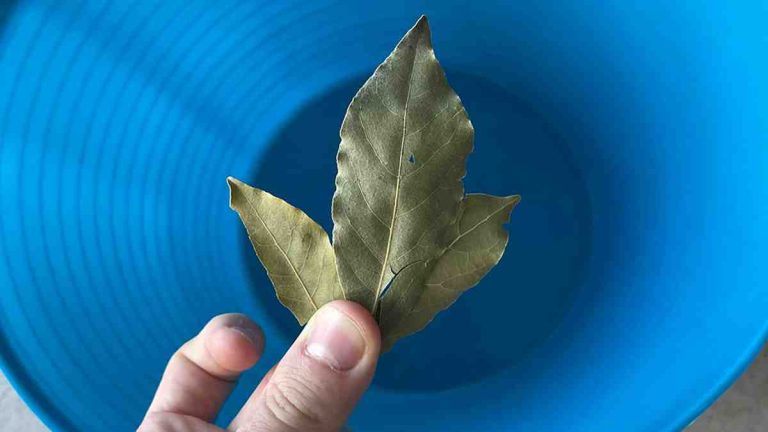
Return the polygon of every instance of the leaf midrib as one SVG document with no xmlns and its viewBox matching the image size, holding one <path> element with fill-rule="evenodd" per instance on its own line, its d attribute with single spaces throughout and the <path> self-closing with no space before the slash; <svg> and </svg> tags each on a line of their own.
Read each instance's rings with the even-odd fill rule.
<svg viewBox="0 0 768 432">
<path fill-rule="evenodd" d="M 385 253 L 381 269 L 374 299 L 373 310 L 375 313 L 379 307 L 383 281 L 388 267 L 389 256 L 391 251 L 392 242 L 399 203 L 400 187 L 402 176 L 402 172 L 404 149 L 407 136 L 407 129 L 408 107 L 410 100 L 417 53 L 423 35 L 419 34 L 414 45 L 414 51 L 408 81 L 408 88 L 403 113 L 403 123 L 401 145 L 399 154 L 398 167 L 395 186 L 395 194 L 391 220 L 390 221 L 389 230 Z"/>
<path fill-rule="evenodd" d="M 511 200 L 503 203 L 502 205 L 480 221 L 464 232 L 459 234 L 445 249 L 446 251 L 451 249 L 459 240 L 490 220 L 493 217 L 510 205 L 512 202 Z"/>
</svg>

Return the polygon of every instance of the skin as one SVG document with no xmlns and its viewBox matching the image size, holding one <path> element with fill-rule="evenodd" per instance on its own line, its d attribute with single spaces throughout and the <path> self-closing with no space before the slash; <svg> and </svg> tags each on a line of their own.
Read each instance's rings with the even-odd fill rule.
<svg viewBox="0 0 768 432">
<path fill-rule="evenodd" d="M 370 384 L 380 352 L 380 334 L 374 319 L 366 309 L 352 302 L 336 301 L 324 306 L 315 314 L 286 354 L 265 376 L 228 427 L 224 430 L 212 424 L 219 410 L 231 392 L 239 375 L 256 364 L 265 346 L 264 334 L 257 324 L 240 314 L 225 314 L 213 318 L 197 336 L 185 343 L 170 359 L 152 402 L 138 431 L 143 432 L 299 432 L 334 432 L 340 430 L 359 399 Z"/>
</svg>

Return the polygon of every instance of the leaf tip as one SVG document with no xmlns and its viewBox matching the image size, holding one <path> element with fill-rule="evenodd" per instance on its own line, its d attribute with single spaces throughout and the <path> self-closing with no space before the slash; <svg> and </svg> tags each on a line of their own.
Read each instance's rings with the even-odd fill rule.
<svg viewBox="0 0 768 432">
<path fill-rule="evenodd" d="M 424 34 L 428 35 L 428 39 L 431 39 L 431 33 L 427 16 L 425 15 L 421 15 L 413 27 L 411 32 L 419 34 Z"/>
<path fill-rule="evenodd" d="M 521 195 L 517 194 L 516 195 L 512 195 L 505 197 L 506 203 L 505 207 L 508 209 L 507 211 L 510 217 L 512 212 L 517 206 L 521 201 Z"/>
<path fill-rule="evenodd" d="M 235 191 L 239 190 L 242 187 L 243 183 L 239 180 L 231 176 L 227 176 L 227 183 L 229 187 L 230 191 L 230 200 L 229 204 L 230 208 L 237 210 L 234 201 L 235 195 Z"/>
</svg>

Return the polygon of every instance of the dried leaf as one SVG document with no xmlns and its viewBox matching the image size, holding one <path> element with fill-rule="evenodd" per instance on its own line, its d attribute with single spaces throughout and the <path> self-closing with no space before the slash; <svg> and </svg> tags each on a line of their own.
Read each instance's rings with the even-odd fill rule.
<svg viewBox="0 0 768 432">
<path fill-rule="evenodd" d="M 251 187 L 231 177 L 227 180 L 230 186 L 231 208 L 238 212 L 246 228 L 252 244 L 271 281 L 282 304 L 289 308 L 301 324 L 305 324 L 316 310 L 325 303 L 344 297 L 338 278 L 336 269 L 335 256 L 327 234 L 321 227 L 303 212 L 284 201 L 262 190 Z"/>
<path fill-rule="evenodd" d="M 440 234 L 456 219 L 464 192 L 461 180 L 465 173 L 465 161 L 472 148 L 473 129 L 459 98 L 449 85 L 433 52 L 426 18 L 422 17 L 357 93 L 348 109 L 341 130 L 341 143 L 337 157 L 338 171 L 332 209 L 334 223 L 333 242 L 341 282 L 349 299 L 356 301 L 375 311 L 381 295 L 397 273 L 411 263 L 428 260 L 439 254 L 446 245 Z"/>
<path fill-rule="evenodd" d="M 382 306 L 378 318 L 381 327 L 384 351 L 388 350 L 398 338 L 420 331 L 440 312 L 456 301 L 461 294 L 478 283 L 501 259 L 508 240 L 508 234 L 502 226 L 509 221 L 510 213 L 520 200 L 520 196 L 498 197 L 482 194 L 470 194 L 463 200 L 461 218 L 447 230 L 451 242 L 443 254 L 430 263 L 418 263 L 405 269 L 395 280 L 382 299 Z"/>
<path fill-rule="evenodd" d="M 321 305 L 336 299 L 354 300 L 368 308 L 380 323 L 385 351 L 398 339 L 419 330 L 476 283 L 500 260 L 509 238 L 503 227 L 520 196 L 498 197 L 480 194 L 464 195 L 463 182 L 467 155 L 472 151 L 474 131 L 462 103 L 449 85 L 433 51 L 426 17 L 422 17 L 360 89 L 349 106 L 340 131 L 341 142 L 337 156 L 338 171 L 332 209 L 334 232 L 332 247 L 324 230 L 301 211 L 271 195 L 230 178 L 231 207 L 238 211 L 261 262 L 267 270 L 281 302 L 304 324 Z"/>
</svg>

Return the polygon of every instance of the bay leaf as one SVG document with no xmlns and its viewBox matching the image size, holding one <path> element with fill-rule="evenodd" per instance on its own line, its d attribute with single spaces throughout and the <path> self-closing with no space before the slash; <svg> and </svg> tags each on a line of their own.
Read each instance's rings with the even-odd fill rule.
<svg viewBox="0 0 768 432">
<path fill-rule="evenodd" d="M 420 331 L 441 311 L 453 304 L 462 293 L 476 285 L 500 260 L 508 241 L 508 234 L 503 225 L 509 221 L 511 212 L 520 200 L 520 196 L 499 197 L 482 194 L 468 194 L 462 202 L 460 218 L 446 231 L 451 241 L 444 252 L 430 263 L 421 263 L 406 267 L 383 296 L 381 310 L 377 318 L 381 328 L 383 350 L 388 350 L 399 338 Z"/>
<path fill-rule="evenodd" d="M 337 299 L 353 300 L 368 308 L 380 324 L 385 352 L 400 338 L 418 331 L 467 290 L 476 285 L 500 260 L 509 238 L 504 226 L 520 196 L 497 197 L 483 194 L 464 195 L 463 180 L 467 158 L 473 147 L 474 130 L 459 98 L 449 85 L 432 48 L 430 31 L 426 18 L 422 16 L 352 99 L 340 131 L 341 141 L 337 155 L 336 191 L 331 205 L 334 227 L 332 244 L 323 229 L 303 212 L 271 194 L 230 178 L 231 207 L 238 212 L 259 258 L 266 269 L 281 302 L 292 311 L 302 326 L 321 305 Z"/>
<path fill-rule="evenodd" d="M 343 299 L 344 295 L 337 274 L 334 252 L 327 234 L 322 227 L 303 212 L 284 201 L 262 190 L 251 187 L 231 177 L 227 179 L 230 187 L 230 207 L 238 213 L 247 230 L 250 240 L 259 259 L 266 270 L 281 303 L 293 313 L 301 325 L 305 324 L 316 310 L 326 303 L 336 299 Z"/>
<path fill-rule="evenodd" d="M 338 172 L 332 210 L 334 224 L 333 241 L 339 276 L 348 298 L 361 304 L 376 313 L 381 295 L 397 275 L 407 266 L 420 261 L 428 261 L 440 254 L 447 244 L 442 234 L 456 219 L 464 193 L 462 179 L 465 174 L 465 161 L 472 148 L 474 130 L 459 98 L 449 85 L 432 48 L 430 31 L 426 18 L 422 16 L 358 92 L 348 108 L 340 133 L 341 141 L 337 157 Z"/>
</svg>

